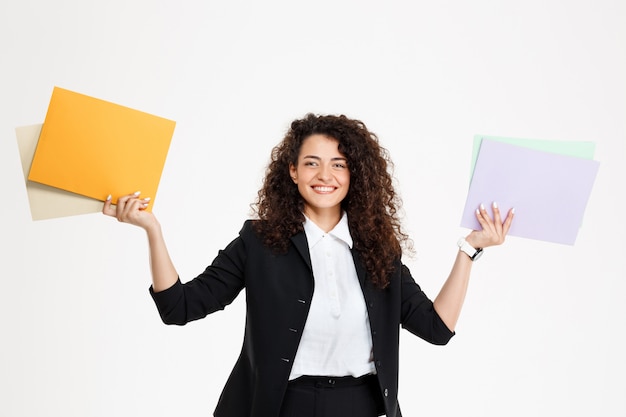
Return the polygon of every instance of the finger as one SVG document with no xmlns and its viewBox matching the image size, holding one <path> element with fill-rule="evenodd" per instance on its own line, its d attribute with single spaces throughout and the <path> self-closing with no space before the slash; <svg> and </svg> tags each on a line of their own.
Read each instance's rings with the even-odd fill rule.
<svg viewBox="0 0 626 417">
<path fill-rule="evenodd" d="M 484 213 L 483 206 L 482 204 L 476 209 L 475 214 L 475 215 L 477 219 L 481 225 L 485 222 L 484 217 Z"/>
<path fill-rule="evenodd" d="M 117 212 L 116 210 L 118 220 L 123 221 L 122 219 L 125 217 L 128 211 L 127 208 L 130 208 L 130 203 L 139 196 L 140 192 L 139 191 L 132 194 L 128 194 L 120 197 L 117 200 Z"/>
<path fill-rule="evenodd" d="M 151 198 L 150 197 L 146 197 L 139 200 L 143 203 L 142 204 L 140 208 L 142 210 L 144 210 L 149 206 Z"/>
<path fill-rule="evenodd" d="M 116 209 L 112 204 L 112 196 L 109 194 L 105 201 L 103 206 L 102 213 L 107 216 L 116 217 Z"/>
<path fill-rule="evenodd" d="M 137 191 L 137 192 L 119 197 L 117 201 L 117 213 L 120 214 L 123 210 L 127 204 L 129 202 L 136 198 L 140 195 L 140 191 Z"/>
<path fill-rule="evenodd" d="M 484 205 L 482 202 L 476 212 L 477 216 L 477 218 L 483 229 L 484 230 L 493 231 L 494 227 L 493 226 L 493 222 L 491 218 Z"/>
<path fill-rule="evenodd" d="M 496 201 L 493 201 L 492 204 L 492 209 L 494 217 L 494 220 L 495 224 L 502 224 L 502 222 L 500 210 Z"/>
<path fill-rule="evenodd" d="M 502 235 L 502 221 L 501 217 L 500 210 L 496 201 L 492 201 L 492 209 L 494 217 L 493 222 L 494 220 L 494 225 L 496 233 L 500 236 Z"/>
<path fill-rule="evenodd" d="M 135 192 L 135 193 L 122 196 L 118 198 L 118 205 L 122 205 L 126 203 L 128 201 L 134 198 L 138 198 L 141 193 L 140 191 Z"/>
<path fill-rule="evenodd" d="M 118 221 L 123 222 L 131 222 L 133 214 L 138 210 L 137 206 L 138 206 L 138 199 L 126 199 L 121 205 L 118 201 L 117 217 Z"/>
<path fill-rule="evenodd" d="M 128 222 L 132 223 L 136 217 L 138 212 L 145 210 L 149 205 L 150 199 L 149 197 L 140 199 L 136 198 L 131 198 L 126 201 L 123 207 L 119 206 L 117 211 L 118 215 L 117 217 L 119 221 L 124 222 Z"/>
<path fill-rule="evenodd" d="M 503 225 L 503 231 L 504 235 L 507 235 L 512 223 L 515 212 L 515 208 L 511 208 L 508 212 L 504 222 Z"/>
</svg>

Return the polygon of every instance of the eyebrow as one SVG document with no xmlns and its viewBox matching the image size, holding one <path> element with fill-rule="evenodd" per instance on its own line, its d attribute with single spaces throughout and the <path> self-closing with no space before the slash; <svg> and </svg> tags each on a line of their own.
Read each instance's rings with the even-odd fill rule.
<svg viewBox="0 0 626 417">
<path fill-rule="evenodd" d="M 313 155 L 307 155 L 302 157 L 304 159 L 310 158 L 312 159 L 321 160 L 321 157 Z M 348 160 L 344 157 L 334 157 L 330 159 L 332 160 L 330 161 L 336 161 L 340 160 L 348 162 L 346 161 Z"/>
</svg>

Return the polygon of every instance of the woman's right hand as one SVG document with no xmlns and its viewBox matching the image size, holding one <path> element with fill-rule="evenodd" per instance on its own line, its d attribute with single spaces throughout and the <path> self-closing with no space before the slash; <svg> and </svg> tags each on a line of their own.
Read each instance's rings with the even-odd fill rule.
<svg viewBox="0 0 626 417">
<path fill-rule="evenodd" d="M 102 212 L 105 215 L 117 218 L 118 221 L 135 225 L 147 230 L 157 225 L 156 217 L 150 212 L 146 210 L 150 202 L 150 198 L 140 198 L 140 191 L 132 194 L 126 195 L 118 198 L 116 205 L 112 204 L 112 199 L 110 194 L 104 204 Z"/>
</svg>

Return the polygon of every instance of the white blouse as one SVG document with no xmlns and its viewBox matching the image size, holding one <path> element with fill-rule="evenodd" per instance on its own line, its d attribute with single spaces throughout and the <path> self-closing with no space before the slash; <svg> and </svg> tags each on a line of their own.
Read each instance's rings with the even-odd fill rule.
<svg viewBox="0 0 626 417">
<path fill-rule="evenodd" d="M 304 228 L 308 243 L 312 265 L 315 287 L 310 309 L 289 379 L 291 380 L 303 375 L 322 376 L 352 376 L 356 377 L 376 372 L 372 357 L 372 344 L 369 321 L 364 298 L 356 272 L 351 252 L 352 242 L 345 212 L 339 223 L 327 234 L 311 220 L 306 217 Z"/>
</svg>

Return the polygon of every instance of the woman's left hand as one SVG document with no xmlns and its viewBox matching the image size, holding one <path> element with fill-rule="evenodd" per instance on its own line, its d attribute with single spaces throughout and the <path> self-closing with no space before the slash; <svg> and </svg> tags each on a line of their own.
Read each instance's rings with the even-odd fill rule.
<svg viewBox="0 0 626 417">
<path fill-rule="evenodd" d="M 476 217 L 483 230 L 474 230 L 466 237 L 466 241 L 475 248 L 485 248 L 491 246 L 499 245 L 503 243 L 511 225 L 514 215 L 514 208 L 510 209 L 504 221 L 502 221 L 500 211 L 495 201 L 492 206 L 494 218 L 492 219 L 484 206 L 481 204 L 480 208 L 476 210 Z"/>
</svg>

